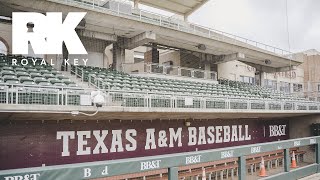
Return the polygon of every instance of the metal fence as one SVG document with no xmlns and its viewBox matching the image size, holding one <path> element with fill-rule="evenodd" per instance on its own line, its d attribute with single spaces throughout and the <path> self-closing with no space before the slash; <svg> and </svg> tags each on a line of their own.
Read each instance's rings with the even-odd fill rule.
<svg viewBox="0 0 320 180">
<path fill-rule="evenodd" d="M 23 179 L 23 177 L 35 177 L 40 180 L 53 180 L 57 179 L 61 180 L 78 179 L 91 179 L 116 176 L 125 174 L 138 173 L 154 170 L 163 169 L 168 169 L 168 180 L 175 180 L 179 179 L 179 168 L 177 167 L 183 166 L 216 161 L 232 158 L 237 158 L 236 167 L 239 180 L 245 180 L 247 172 L 246 161 L 246 156 L 273 151 L 282 150 L 284 155 L 282 162 L 284 172 L 267 177 L 264 179 L 296 179 L 320 172 L 320 136 L 312 137 L 264 143 L 216 149 L 198 151 L 172 154 L 135 158 L 119 160 L 114 160 L 84 163 L 39 167 L 0 171 L 0 179 Z M 290 148 L 302 147 L 303 146 L 315 146 L 315 163 L 300 168 L 294 169 L 290 169 Z M 191 158 L 196 158 L 199 160 L 192 162 L 187 160 Z M 205 173 L 205 167 L 204 169 L 204 174 L 206 177 L 210 175 Z"/>
<path fill-rule="evenodd" d="M 315 101 L 289 100 L 284 100 L 264 99 L 254 98 L 250 99 L 245 97 L 241 98 L 237 98 L 217 95 L 215 96 L 195 94 L 183 92 L 181 93 L 165 93 L 157 90 L 145 92 L 145 91 L 130 89 L 127 90 L 114 88 L 100 79 L 89 75 L 88 77 L 90 86 L 91 85 L 96 88 L 89 89 L 68 87 L 50 86 L 23 85 L 17 84 L 13 85 L 5 84 L 0 84 L 0 104 L 26 104 L 49 105 L 66 105 L 79 106 L 81 105 L 80 100 L 82 95 L 91 95 L 91 92 L 98 89 L 106 93 L 105 106 L 139 107 L 144 108 L 168 108 L 175 109 L 179 108 L 186 109 L 196 109 L 219 110 L 223 109 L 236 110 L 254 110 L 258 111 L 275 110 L 281 111 L 286 110 L 309 111 L 320 111 L 320 103 Z"/>
<path fill-rule="evenodd" d="M 272 46 L 245 38 L 235 35 L 214 29 L 183 21 L 170 17 L 139 9 L 131 9 L 131 11 L 124 11 L 120 8 L 122 4 L 117 3 L 118 8 L 112 8 L 105 6 L 106 2 L 113 1 L 111 0 L 107 1 L 103 0 L 49 0 L 52 1 L 74 5 L 81 7 L 91 8 L 92 10 L 99 11 L 132 19 L 169 28 L 210 38 L 226 42 L 244 47 L 252 48 L 255 47 L 275 54 L 284 57 L 291 59 L 295 59 L 291 52 Z"/>
</svg>

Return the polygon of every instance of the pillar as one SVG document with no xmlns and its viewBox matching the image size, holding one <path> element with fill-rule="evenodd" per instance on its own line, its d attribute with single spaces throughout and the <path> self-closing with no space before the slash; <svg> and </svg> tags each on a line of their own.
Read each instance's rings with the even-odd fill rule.
<svg viewBox="0 0 320 180">
<path fill-rule="evenodd" d="M 284 170 L 285 172 L 289 172 L 290 170 L 290 153 L 289 149 L 284 149 Z"/>
<path fill-rule="evenodd" d="M 177 180 L 178 178 L 178 167 L 172 167 L 168 168 L 168 180 Z"/>
<path fill-rule="evenodd" d="M 245 180 L 246 178 L 246 170 L 247 172 L 246 165 L 246 160 L 245 156 L 240 156 L 238 159 L 238 172 L 239 180 Z"/>
<path fill-rule="evenodd" d="M 122 71 L 122 64 L 125 60 L 125 49 L 120 47 L 118 43 L 114 43 L 113 46 L 113 61 L 112 66 L 111 66 L 113 70 Z"/>
<path fill-rule="evenodd" d="M 209 63 L 205 63 L 205 68 L 204 66 L 205 70 L 205 79 L 212 79 L 210 73 L 211 69 L 211 65 Z"/>
<path fill-rule="evenodd" d="M 63 52 L 62 56 L 61 71 L 67 71 L 68 70 L 68 66 L 66 65 L 65 67 L 65 59 L 68 59 L 69 53 L 68 55 L 68 51 L 66 47 L 65 43 L 63 43 L 63 48 L 62 46 L 63 51 L 62 54 Z"/>
</svg>

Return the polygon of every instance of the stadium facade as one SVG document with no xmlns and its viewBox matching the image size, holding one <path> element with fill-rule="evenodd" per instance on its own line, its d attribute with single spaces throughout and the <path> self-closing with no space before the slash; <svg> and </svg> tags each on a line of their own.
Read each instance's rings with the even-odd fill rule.
<svg viewBox="0 0 320 180">
<path fill-rule="evenodd" d="M 319 172 L 320 154 L 319 121 L 320 103 L 319 54 L 316 50 L 294 53 L 272 46 L 188 22 L 187 17 L 208 1 L 204 0 L 191 0 L 187 2 L 180 0 L 151 1 L 137 0 L 133 1 L 67 0 L 0 0 L 0 39 L 4 50 L 0 55 L 0 150 L 0 178 L 5 180 L 40 179 L 160 179 L 225 179 L 232 178 L 245 179 L 249 175 L 254 179 L 258 179 L 259 165 L 265 160 L 268 170 L 283 168 L 284 172 L 275 174 L 265 179 L 295 179 Z M 23 13 L 30 12 L 42 17 L 50 16 L 48 12 L 61 12 L 63 19 L 68 19 L 70 12 L 85 12 L 86 14 L 74 30 L 88 54 L 73 54 L 68 43 L 59 45 L 62 49 L 62 54 L 34 54 L 34 41 L 21 41 L 28 49 L 29 54 L 14 54 L 13 25 L 18 22 L 13 15 L 17 12 Z M 139 9 L 139 3 L 175 13 L 172 18 Z M 37 34 L 37 22 L 27 22 L 21 32 L 33 34 Z M 294 169 L 291 159 L 300 163 L 301 168 Z"/>
</svg>

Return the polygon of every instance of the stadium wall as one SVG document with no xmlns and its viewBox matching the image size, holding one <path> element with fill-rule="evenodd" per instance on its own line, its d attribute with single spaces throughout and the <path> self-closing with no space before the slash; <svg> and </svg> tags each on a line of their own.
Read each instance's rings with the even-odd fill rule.
<svg viewBox="0 0 320 180">
<path fill-rule="evenodd" d="M 0 164 L 0 169 L 10 169 L 45 166 L 96 161 L 141 157 L 175 153 L 196 151 L 234 146 L 282 140 L 289 139 L 289 128 L 288 121 L 283 119 L 272 120 L 260 119 L 223 119 L 219 120 L 191 120 L 186 123 L 186 120 L 143 120 L 124 121 L 118 120 L 106 121 L 36 121 L 32 120 L 3 122 L 0 126 L 0 162 L 7 162 Z"/>
</svg>

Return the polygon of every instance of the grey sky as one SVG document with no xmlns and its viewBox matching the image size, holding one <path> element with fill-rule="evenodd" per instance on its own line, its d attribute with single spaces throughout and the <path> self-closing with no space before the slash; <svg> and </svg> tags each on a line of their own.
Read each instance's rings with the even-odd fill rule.
<svg viewBox="0 0 320 180">
<path fill-rule="evenodd" d="M 286 0 L 208 0 L 210 1 L 189 17 L 189 21 L 195 23 L 230 33 L 267 44 L 272 45 L 287 50 L 289 49 L 287 36 L 286 15 Z M 297 52 L 309 49 L 315 49 L 320 50 L 320 0 L 288 0 L 288 7 L 289 29 L 291 52 Z M 143 9 L 151 9 L 143 7 Z M 170 15 L 170 13 L 166 13 L 165 14 Z"/>
</svg>

